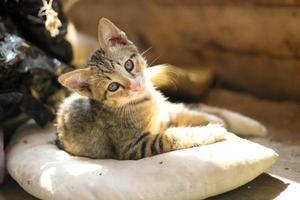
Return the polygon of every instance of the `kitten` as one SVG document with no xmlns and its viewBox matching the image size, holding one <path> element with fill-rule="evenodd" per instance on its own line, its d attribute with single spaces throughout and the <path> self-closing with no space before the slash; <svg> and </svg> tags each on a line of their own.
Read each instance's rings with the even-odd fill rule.
<svg viewBox="0 0 300 200">
<path fill-rule="evenodd" d="M 224 126 L 237 133 L 243 135 L 250 134 L 260 136 L 266 134 L 266 129 L 257 122 L 251 119 L 229 111 L 202 105 L 190 109 L 188 105 L 169 103 L 163 95 L 155 89 L 147 77 L 146 62 L 133 43 L 127 38 L 125 33 L 108 20 L 102 17 L 98 25 L 98 39 L 100 47 L 91 57 L 86 68 L 73 71 L 59 77 L 59 82 L 66 87 L 75 92 L 63 102 L 59 109 L 57 117 L 57 138 L 59 147 L 74 155 L 95 158 L 138 159 L 175 150 L 213 143 L 223 140 L 225 131 L 220 125 Z M 211 123 L 219 125 L 206 125 Z"/>
</svg>

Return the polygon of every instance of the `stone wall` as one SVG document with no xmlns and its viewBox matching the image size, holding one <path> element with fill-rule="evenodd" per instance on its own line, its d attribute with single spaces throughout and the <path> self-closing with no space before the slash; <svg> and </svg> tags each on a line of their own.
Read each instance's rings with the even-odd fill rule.
<svg viewBox="0 0 300 200">
<path fill-rule="evenodd" d="M 225 1 L 219 0 L 129 0 L 125 1 L 119 0 L 81 0 L 69 10 L 68 15 L 78 29 L 92 36 L 96 36 L 96 28 L 98 19 L 103 16 L 109 18 L 127 33 L 138 45 L 141 51 L 152 47 L 147 56 L 150 63 L 154 60 L 153 64 L 164 63 L 170 63 L 179 66 L 193 65 L 197 66 L 202 65 L 214 68 L 220 80 L 226 85 L 253 93 L 259 96 L 277 99 L 291 99 L 300 100 L 300 0 L 229 0 Z"/>
</svg>

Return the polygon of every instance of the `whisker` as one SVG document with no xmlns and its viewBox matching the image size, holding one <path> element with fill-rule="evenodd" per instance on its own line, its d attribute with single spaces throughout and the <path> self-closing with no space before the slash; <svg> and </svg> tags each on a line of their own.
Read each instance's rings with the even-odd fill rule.
<svg viewBox="0 0 300 200">
<path fill-rule="evenodd" d="M 158 56 L 154 59 L 152 61 L 148 66 L 150 66 L 160 58 L 161 56 L 160 55 Z"/>
<path fill-rule="evenodd" d="M 101 83 L 100 81 L 98 82 L 96 87 L 98 88 Z"/>
<path fill-rule="evenodd" d="M 97 77 L 94 78 L 93 79 L 92 77 L 91 82 L 98 81 L 99 79 L 99 81 L 101 80 Z"/>
<path fill-rule="evenodd" d="M 142 56 L 148 52 L 148 51 L 152 49 L 152 47 L 149 47 L 149 48 L 142 52 L 141 54 Z"/>
</svg>

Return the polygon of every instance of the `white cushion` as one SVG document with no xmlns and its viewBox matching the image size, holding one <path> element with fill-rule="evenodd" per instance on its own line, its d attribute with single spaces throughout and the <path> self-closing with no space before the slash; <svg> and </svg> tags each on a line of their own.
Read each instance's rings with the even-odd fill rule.
<svg viewBox="0 0 300 200">
<path fill-rule="evenodd" d="M 227 135 L 227 140 L 214 144 L 171 152 L 135 161 L 125 161 L 93 159 L 74 157 L 63 151 L 58 149 L 54 144 L 55 135 L 53 127 L 41 129 L 33 125 L 29 125 L 17 133 L 11 141 L 7 151 L 7 167 L 10 174 L 26 191 L 40 199 L 77 200 L 101 199 L 106 200 L 170 200 L 201 199 L 216 195 L 236 188 L 250 181 L 268 169 L 277 160 L 277 154 L 272 150 L 229 133 Z"/>
</svg>

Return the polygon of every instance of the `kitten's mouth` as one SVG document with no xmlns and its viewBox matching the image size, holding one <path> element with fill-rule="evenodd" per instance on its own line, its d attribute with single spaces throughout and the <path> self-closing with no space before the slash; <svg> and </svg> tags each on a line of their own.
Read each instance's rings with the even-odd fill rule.
<svg viewBox="0 0 300 200">
<path fill-rule="evenodd" d="M 147 97 L 147 92 L 145 86 L 140 86 L 142 87 L 138 90 L 132 90 L 132 92 L 131 96 L 134 101 L 137 99 L 140 99 L 145 97 L 146 95 Z"/>
<path fill-rule="evenodd" d="M 144 88 L 142 88 L 133 92 L 136 92 L 134 93 L 140 94 L 144 93 Z"/>
<path fill-rule="evenodd" d="M 135 104 L 137 104 L 148 100 L 151 98 L 147 95 L 145 94 L 141 96 L 140 97 L 135 99 L 130 102 L 130 103 Z"/>
<path fill-rule="evenodd" d="M 145 90 L 146 86 L 144 84 L 138 83 L 139 84 L 135 84 L 135 85 L 131 87 L 132 92 L 138 94 L 143 94 L 141 93 L 145 92 Z"/>
<path fill-rule="evenodd" d="M 142 90 L 138 91 L 134 91 L 131 96 L 131 97 L 133 100 L 142 98 L 147 95 L 146 94 L 145 90 Z"/>
</svg>

